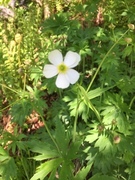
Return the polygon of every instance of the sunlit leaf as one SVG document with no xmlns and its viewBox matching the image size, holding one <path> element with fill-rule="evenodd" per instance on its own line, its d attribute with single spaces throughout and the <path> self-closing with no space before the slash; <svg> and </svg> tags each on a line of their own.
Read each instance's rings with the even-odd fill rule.
<svg viewBox="0 0 135 180">
<path fill-rule="evenodd" d="M 36 173 L 34 175 L 30 180 L 35 180 L 39 179 L 42 180 L 51 172 L 55 169 L 57 169 L 60 165 L 62 161 L 62 159 L 60 158 L 55 158 L 57 159 L 50 160 L 46 162 L 41 164 L 37 169 Z"/>
</svg>

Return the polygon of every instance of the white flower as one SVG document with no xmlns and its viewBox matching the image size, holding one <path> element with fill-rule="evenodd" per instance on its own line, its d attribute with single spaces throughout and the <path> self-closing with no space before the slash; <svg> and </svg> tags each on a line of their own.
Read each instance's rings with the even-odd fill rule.
<svg viewBox="0 0 135 180">
<path fill-rule="evenodd" d="M 54 50 L 49 53 L 48 57 L 49 61 L 53 64 L 47 64 L 45 65 L 43 70 L 43 74 L 46 78 L 50 78 L 56 76 L 54 75 L 58 75 L 56 79 L 56 85 L 58 88 L 62 88 L 62 89 L 66 88 L 71 84 L 75 84 L 78 80 L 80 75 L 79 74 L 76 70 L 72 69 L 73 68 L 79 64 L 80 59 L 81 59 L 79 54 L 75 52 L 69 51 L 67 53 L 63 61 L 63 57 L 60 51 L 58 50 Z"/>
</svg>

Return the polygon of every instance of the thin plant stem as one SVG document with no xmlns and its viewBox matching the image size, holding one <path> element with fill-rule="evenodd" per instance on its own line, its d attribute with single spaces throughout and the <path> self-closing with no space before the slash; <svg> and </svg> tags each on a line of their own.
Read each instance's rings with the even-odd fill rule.
<svg viewBox="0 0 135 180">
<path fill-rule="evenodd" d="M 131 101 L 129 105 L 129 109 L 131 109 L 132 105 L 135 100 L 135 96 L 134 96 Z"/>
<path fill-rule="evenodd" d="M 40 114 L 42 113 L 39 113 L 41 118 L 44 123 L 45 128 L 48 134 L 52 140 L 56 147 L 59 153 L 61 154 L 61 152 L 57 144 L 50 131 L 42 115 Z M 38 112 L 38 111 L 37 110 L 37 112 Z"/>
<path fill-rule="evenodd" d="M 17 94 L 20 94 L 18 92 L 9 87 L 5 85 L 0 83 L 1 86 L 4 87 Z"/>
<path fill-rule="evenodd" d="M 26 85 L 26 78 L 27 76 L 25 71 L 24 76 L 23 90 L 25 91 Z"/>
<path fill-rule="evenodd" d="M 101 122 L 101 118 L 99 112 L 98 111 L 91 102 L 89 99 L 89 105 L 91 109 L 92 109 L 96 116 L 99 121 L 100 122 Z"/>
<path fill-rule="evenodd" d="M 129 30 L 129 29 L 116 41 L 106 54 L 99 65 L 90 83 L 87 89 L 87 93 L 89 91 L 98 73 L 100 69 L 107 57 L 113 49 L 117 44 L 125 35 Z"/>
<path fill-rule="evenodd" d="M 25 167 L 25 165 L 23 161 L 23 155 L 21 150 L 20 153 L 21 151 L 21 156 L 20 160 L 21 160 L 24 171 L 27 178 L 27 180 L 31 179 L 30 178 L 28 175 L 27 171 Z"/>
<path fill-rule="evenodd" d="M 21 67 L 20 54 L 20 42 L 17 47 L 18 51 L 18 63 L 19 67 Z"/>
<path fill-rule="evenodd" d="M 131 55 L 130 68 L 130 78 L 132 76 L 133 68 L 133 55 Z"/>
<path fill-rule="evenodd" d="M 59 89 L 59 95 L 62 100 L 62 96 L 61 89 Z"/>
<path fill-rule="evenodd" d="M 82 101 L 85 101 L 86 105 L 94 112 L 98 120 L 101 122 L 101 118 L 99 113 L 97 109 L 95 107 L 91 102 L 86 91 L 79 85 L 78 86 L 82 93 L 83 94 Z"/>
<path fill-rule="evenodd" d="M 77 125 L 78 115 L 78 109 L 80 104 L 82 100 L 80 102 L 79 99 L 79 93 L 77 93 L 77 105 L 76 110 L 74 123 L 73 130 L 73 142 L 75 142 L 76 134 Z"/>
<path fill-rule="evenodd" d="M 78 115 L 78 111 L 79 105 L 78 103 L 76 110 L 75 118 L 74 122 L 73 133 L 73 142 L 75 142 L 76 134 L 77 125 Z"/>
</svg>

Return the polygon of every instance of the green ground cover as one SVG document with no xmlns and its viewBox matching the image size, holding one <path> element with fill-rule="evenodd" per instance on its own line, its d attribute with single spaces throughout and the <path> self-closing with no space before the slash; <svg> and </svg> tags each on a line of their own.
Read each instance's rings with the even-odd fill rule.
<svg viewBox="0 0 135 180">
<path fill-rule="evenodd" d="M 0 1 L 0 180 L 6 180 L 100 180 L 135 180 L 135 67 L 135 4 L 134 0 L 123 0 L 119 1 L 113 0 L 57 0 L 40 0 L 38 1 L 26 1 L 22 5 L 16 2 L 16 6 L 12 8 L 8 5 L 8 1 Z M 7 15 L 7 10 L 4 14 L 1 7 L 5 7 L 11 10 L 13 14 Z M 64 64 L 60 60 L 62 54 L 65 59 Z M 7 128 L 7 121 L 10 125 L 11 129 Z M 70 54 L 67 59 L 66 53 L 70 52 Z M 51 67 L 52 71 L 47 69 Z M 51 52 L 55 52 L 52 56 Z M 51 66 L 47 64 L 55 64 Z"/>
</svg>

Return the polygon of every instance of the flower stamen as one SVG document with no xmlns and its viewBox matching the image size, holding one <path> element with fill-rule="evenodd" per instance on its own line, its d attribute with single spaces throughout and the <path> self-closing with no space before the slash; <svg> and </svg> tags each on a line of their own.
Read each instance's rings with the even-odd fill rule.
<svg viewBox="0 0 135 180">
<path fill-rule="evenodd" d="M 58 72 L 61 73 L 65 74 L 67 71 L 68 67 L 64 64 L 63 63 L 59 65 L 58 68 Z"/>
</svg>

